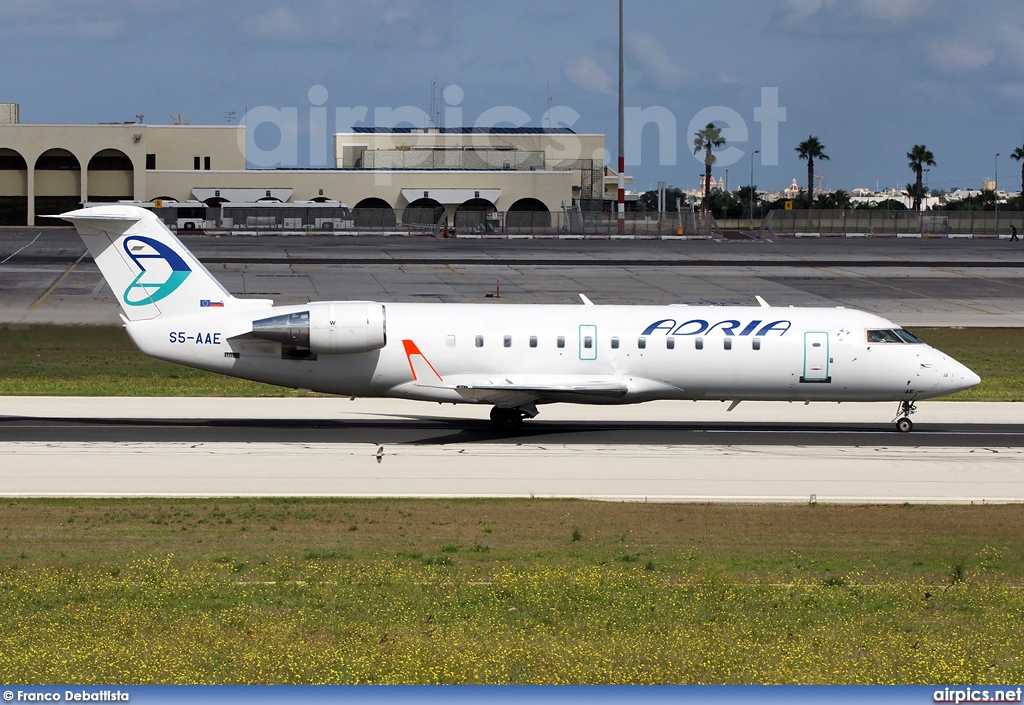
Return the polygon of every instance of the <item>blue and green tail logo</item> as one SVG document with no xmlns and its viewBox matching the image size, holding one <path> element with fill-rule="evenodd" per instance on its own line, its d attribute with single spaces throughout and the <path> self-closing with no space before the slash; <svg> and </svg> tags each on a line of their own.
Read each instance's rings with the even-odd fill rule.
<svg viewBox="0 0 1024 705">
<path fill-rule="evenodd" d="M 134 261 L 140 272 L 124 291 L 123 300 L 128 306 L 142 306 L 155 303 L 167 297 L 179 288 L 192 271 L 180 256 L 165 244 L 151 238 L 139 236 L 131 236 L 124 239 L 123 246 L 128 256 Z M 154 267 L 155 261 L 165 262 L 167 267 L 158 266 Z M 163 277 L 167 277 L 162 281 L 152 281 L 153 277 Z M 151 270 L 146 270 L 149 263 Z"/>
</svg>

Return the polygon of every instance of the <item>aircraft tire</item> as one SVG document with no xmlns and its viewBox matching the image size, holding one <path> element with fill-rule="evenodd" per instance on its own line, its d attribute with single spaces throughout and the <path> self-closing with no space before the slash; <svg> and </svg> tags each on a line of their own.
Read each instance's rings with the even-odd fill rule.
<svg viewBox="0 0 1024 705">
<path fill-rule="evenodd" d="M 913 423 L 908 417 L 904 417 L 896 420 L 896 430 L 901 433 L 910 433 L 913 428 Z"/>
</svg>

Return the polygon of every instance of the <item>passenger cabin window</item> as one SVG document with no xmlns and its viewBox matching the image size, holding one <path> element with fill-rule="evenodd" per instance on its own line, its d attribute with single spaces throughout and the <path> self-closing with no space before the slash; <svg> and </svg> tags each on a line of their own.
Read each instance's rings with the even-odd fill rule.
<svg viewBox="0 0 1024 705">
<path fill-rule="evenodd" d="M 564 348 L 565 346 L 565 337 L 563 336 L 558 336 L 557 339 L 557 347 L 560 348 Z"/>
<path fill-rule="evenodd" d="M 674 338 L 669 337 L 666 341 L 666 348 L 670 350 L 674 349 L 675 347 L 675 342 Z"/>
<path fill-rule="evenodd" d="M 732 338 L 725 338 L 724 341 L 724 349 L 727 350 L 731 350 L 732 348 Z"/>
<path fill-rule="evenodd" d="M 703 350 L 704 346 L 704 339 L 700 337 L 699 337 L 695 339 L 695 349 L 698 350 Z"/>
<path fill-rule="evenodd" d="M 753 350 L 757 351 L 761 349 L 761 339 L 757 338 L 754 338 L 752 344 Z"/>
<path fill-rule="evenodd" d="M 611 340 L 611 348 L 614 349 L 618 349 L 620 344 L 619 338 L 617 337 L 612 337 Z"/>
<path fill-rule="evenodd" d="M 508 335 L 504 336 L 503 344 L 505 348 L 510 348 L 512 345 L 512 337 Z"/>
<path fill-rule="evenodd" d="M 453 335 L 448 335 L 446 339 L 446 346 L 452 348 L 456 346 L 456 337 Z"/>
<path fill-rule="evenodd" d="M 475 346 L 478 348 L 482 348 L 484 345 L 484 336 L 480 335 L 478 335 L 475 339 Z"/>
<path fill-rule="evenodd" d="M 590 336 L 584 336 L 584 348 L 589 350 L 593 348 L 593 338 Z"/>
<path fill-rule="evenodd" d="M 647 342 L 645 337 L 640 337 L 637 343 L 638 349 L 645 349 L 646 347 L 646 342 Z"/>
<path fill-rule="evenodd" d="M 537 348 L 538 346 L 538 340 L 537 336 L 530 336 L 529 341 L 529 346 L 532 348 Z"/>
<path fill-rule="evenodd" d="M 870 344 L 923 344 L 923 342 L 908 331 L 901 329 L 891 329 L 887 330 L 867 330 L 867 342 Z"/>
</svg>

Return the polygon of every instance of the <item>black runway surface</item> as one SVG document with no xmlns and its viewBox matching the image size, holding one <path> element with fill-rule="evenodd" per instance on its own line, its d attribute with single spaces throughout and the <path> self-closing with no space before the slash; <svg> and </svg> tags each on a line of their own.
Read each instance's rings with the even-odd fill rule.
<svg viewBox="0 0 1024 705">
<path fill-rule="evenodd" d="M 1024 447 L 1024 424 L 970 424 L 918 423 L 911 434 L 899 434 L 887 418 L 871 424 L 744 423 L 746 424 L 582 421 L 576 422 L 534 420 L 526 422 L 522 430 L 511 435 L 495 432 L 487 421 L 411 415 L 397 419 L 390 415 L 379 420 L 311 420 L 221 419 L 66 419 L 0 416 L 0 442 L 218 443 L 369 443 L 381 445 L 445 445 L 449 444 L 610 445 L 760 446 L 976 448 L 978 453 L 995 453 L 1000 449 Z"/>
</svg>

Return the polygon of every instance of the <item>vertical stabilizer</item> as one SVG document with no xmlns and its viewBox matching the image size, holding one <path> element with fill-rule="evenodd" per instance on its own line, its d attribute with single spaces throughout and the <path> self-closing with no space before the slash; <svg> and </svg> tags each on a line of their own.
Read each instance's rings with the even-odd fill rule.
<svg viewBox="0 0 1024 705">
<path fill-rule="evenodd" d="M 140 207 L 113 205 L 83 209 L 65 213 L 59 217 L 74 224 L 105 279 L 118 299 L 127 318 L 131 321 L 152 319 L 162 315 L 175 316 L 191 313 L 205 307 L 227 307 L 236 301 L 188 250 L 154 213 Z"/>
</svg>

